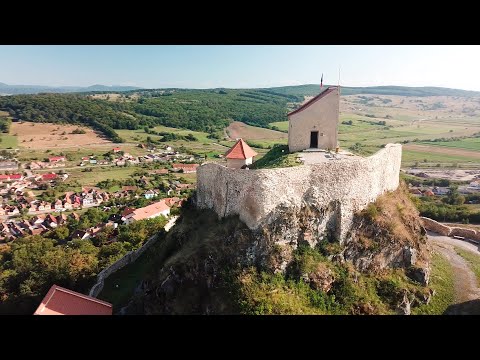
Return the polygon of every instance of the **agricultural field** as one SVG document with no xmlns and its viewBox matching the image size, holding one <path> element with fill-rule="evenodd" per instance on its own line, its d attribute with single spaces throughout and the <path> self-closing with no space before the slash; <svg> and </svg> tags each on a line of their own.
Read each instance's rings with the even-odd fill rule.
<svg viewBox="0 0 480 360">
<path fill-rule="evenodd" d="M 126 179 L 131 178 L 134 173 L 140 169 L 134 166 L 123 167 L 109 166 L 99 166 L 90 171 L 83 171 L 88 169 L 79 168 L 67 171 L 69 172 L 69 177 L 64 183 L 73 183 L 77 180 L 81 185 L 90 186 L 95 186 L 98 182 L 109 179 L 122 180 Z"/>
<path fill-rule="evenodd" d="M 0 142 L 0 149 L 13 149 L 17 148 L 18 144 L 17 137 L 9 134 L 5 134 L 1 133 L 0 136 L 1 141 Z"/>
<path fill-rule="evenodd" d="M 10 134 L 17 137 L 18 146 L 22 148 L 33 149 L 77 148 L 94 145 L 100 145 L 111 146 L 112 142 L 100 136 L 90 128 L 76 125 L 60 125 L 48 123 L 15 122 L 11 124 Z M 85 134 L 71 134 L 76 128 L 85 131 Z"/>
</svg>

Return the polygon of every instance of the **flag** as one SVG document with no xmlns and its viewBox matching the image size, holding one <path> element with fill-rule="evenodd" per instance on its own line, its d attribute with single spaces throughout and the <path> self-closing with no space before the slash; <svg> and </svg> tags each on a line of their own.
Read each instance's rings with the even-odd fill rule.
<svg viewBox="0 0 480 360">
<path fill-rule="evenodd" d="M 323 74 L 322 72 L 320 87 L 322 90 L 323 84 Z"/>
</svg>

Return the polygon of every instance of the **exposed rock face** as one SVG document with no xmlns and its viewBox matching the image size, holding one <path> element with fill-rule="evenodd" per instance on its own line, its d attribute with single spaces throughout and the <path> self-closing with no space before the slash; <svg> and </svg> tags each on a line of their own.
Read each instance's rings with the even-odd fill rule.
<svg viewBox="0 0 480 360">
<path fill-rule="evenodd" d="M 306 208 L 311 208 L 324 216 L 313 228 L 315 233 L 321 233 L 332 228 L 336 238 L 343 242 L 351 226 L 355 212 L 361 210 L 385 192 L 394 190 L 398 187 L 402 148 L 400 144 L 388 144 L 385 148 L 368 158 L 352 159 L 313 165 L 306 165 L 289 168 L 250 170 L 230 169 L 218 164 L 207 164 L 197 169 L 197 187 L 196 206 L 201 209 L 213 209 L 220 218 L 236 214 L 252 230 L 268 226 L 273 222 L 277 222 L 278 215 L 288 210 L 296 214 Z M 289 229 L 289 224 L 284 224 L 285 229 Z M 284 242 L 290 242 L 287 237 Z"/>
<path fill-rule="evenodd" d="M 346 262 L 361 272 L 380 273 L 387 268 L 407 268 L 411 277 L 423 284 L 428 284 L 428 265 L 429 257 L 426 239 L 416 211 L 402 188 L 379 198 L 376 203 L 378 209 L 374 219 L 369 217 L 367 210 L 355 214 L 342 245 L 335 239 L 335 225 L 338 220 L 335 202 L 320 210 L 313 206 L 277 208 L 270 221 L 257 229 L 250 229 L 234 216 L 219 221 L 215 212 L 192 210 L 192 214 L 184 217 L 168 234 L 165 246 L 177 248 L 154 276 L 144 282 L 142 299 L 135 312 L 146 314 L 180 314 L 237 313 L 235 305 L 220 301 L 230 290 L 225 287 L 224 270 L 229 269 L 243 269 L 251 267 L 270 273 L 285 273 L 292 262 L 293 250 L 302 244 L 321 249 L 330 261 L 342 264 Z M 298 275 L 313 289 L 329 293 L 337 280 L 330 268 L 323 263 Z M 357 313 L 370 313 L 375 310 L 367 304 L 358 304 Z M 202 225 L 198 226 L 195 221 L 202 213 Z M 408 313 L 409 304 L 404 303 L 402 312 Z"/>
</svg>

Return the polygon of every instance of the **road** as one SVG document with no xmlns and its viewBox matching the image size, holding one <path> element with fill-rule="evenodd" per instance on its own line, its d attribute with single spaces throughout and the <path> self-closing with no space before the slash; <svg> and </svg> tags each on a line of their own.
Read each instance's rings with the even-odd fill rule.
<svg viewBox="0 0 480 360">
<path fill-rule="evenodd" d="M 479 246 L 461 240 L 457 240 L 446 236 L 441 236 L 428 231 L 428 238 L 431 242 L 435 250 L 441 254 L 449 261 L 453 268 L 454 274 L 455 304 L 449 307 L 445 313 L 453 315 L 476 314 L 480 314 L 480 289 L 478 285 L 477 278 L 464 258 L 456 253 L 454 246 L 464 249 L 480 256 L 480 251 Z"/>
</svg>

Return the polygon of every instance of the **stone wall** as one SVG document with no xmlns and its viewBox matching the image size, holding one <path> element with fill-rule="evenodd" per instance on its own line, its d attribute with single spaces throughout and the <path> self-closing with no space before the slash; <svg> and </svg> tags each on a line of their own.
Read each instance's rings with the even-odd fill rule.
<svg viewBox="0 0 480 360">
<path fill-rule="evenodd" d="M 451 227 L 440 223 L 432 219 L 424 217 L 421 217 L 422 224 L 426 229 L 444 236 L 459 236 L 464 237 L 469 239 L 478 240 L 480 241 L 480 231 L 472 229 L 459 227 Z"/>
<path fill-rule="evenodd" d="M 354 212 L 362 209 L 384 192 L 394 190 L 398 187 L 402 148 L 400 144 L 388 144 L 385 148 L 367 158 L 355 158 L 312 165 L 305 165 L 288 168 L 253 170 L 230 169 L 218 164 L 210 163 L 197 168 L 197 194 L 196 201 L 197 207 L 213 209 L 221 217 L 236 215 L 251 229 L 257 229 L 260 225 L 272 222 L 278 213 L 285 209 L 294 208 L 313 207 L 323 212 L 327 210 L 334 213 L 334 221 L 327 221 L 333 224 L 335 235 L 342 241 L 350 227 Z M 324 227 L 328 222 L 320 222 Z"/>
<path fill-rule="evenodd" d="M 97 276 L 97 282 L 94 284 L 89 293 L 89 296 L 97 297 L 99 293 L 103 290 L 104 285 L 104 281 L 112 274 L 129 264 L 135 261 L 145 251 L 150 247 L 158 240 L 158 236 L 154 235 L 139 248 L 137 250 L 129 252 L 125 256 L 118 260 L 114 263 L 100 272 Z"/>
</svg>

